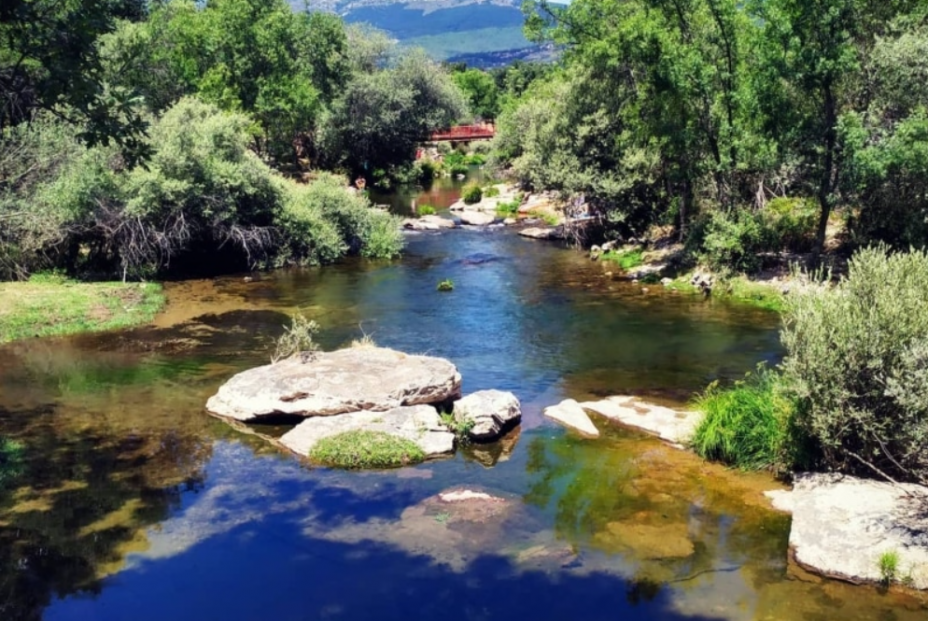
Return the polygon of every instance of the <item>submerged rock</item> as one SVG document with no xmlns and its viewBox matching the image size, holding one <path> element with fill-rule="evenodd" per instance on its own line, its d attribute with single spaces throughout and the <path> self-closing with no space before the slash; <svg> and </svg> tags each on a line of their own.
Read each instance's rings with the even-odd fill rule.
<svg viewBox="0 0 928 621">
<path fill-rule="evenodd" d="M 416 444 L 429 457 L 453 452 L 455 436 L 442 424 L 435 408 L 427 405 L 419 405 L 410 407 L 398 407 L 385 412 L 360 411 L 336 416 L 310 418 L 300 424 L 280 438 L 280 444 L 299 455 L 306 456 L 320 440 L 347 432 L 360 430 L 384 433 L 406 439 Z"/>
<path fill-rule="evenodd" d="M 861 582 L 877 582 L 884 578 L 880 570 L 880 557 L 886 553 L 897 553 L 898 567 L 894 579 L 919 589 L 928 589 L 928 488 L 915 485 L 900 485 L 831 474 L 797 474 L 792 492 L 767 492 L 775 507 L 793 514 L 789 543 L 800 565 L 826 575 Z"/>
<path fill-rule="evenodd" d="M 460 396 L 461 376 L 451 362 L 439 358 L 410 355 L 385 348 L 367 347 L 320 353 L 304 363 L 299 356 L 239 373 L 223 385 L 207 403 L 207 410 L 213 414 L 241 421 L 258 421 L 263 418 L 283 415 L 304 417 L 327 416 L 362 411 L 386 411 L 402 406 L 439 403 Z"/>
<path fill-rule="evenodd" d="M 599 437 L 600 433 L 582 407 L 574 399 L 568 399 L 555 406 L 545 407 L 544 414 L 545 416 L 552 419 L 585 435 L 593 437 Z"/>
<path fill-rule="evenodd" d="M 702 413 L 673 410 L 669 408 L 640 401 L 634 397 L 624 396 L 615 396 L 601 401 L 580 403 L 580 407 L 594 412 L 619 423 L 654 434 L 662 439 L 677 445 L 683 445 L 689 442 L 702 417 Z"/>
<path fill-rule="evenodd" d="M 469 422 L 472 426 L 469 432 L 469 438 L 479 441 L 489 441 L 495 439 L 506 429 L 521 420 L 521 407 L 518 399 L 513 393 L 496 390 L 486 390 L 473 393 L 456 402 L 454 406 L 454 414 L 456 419 Z"/>
</svg>

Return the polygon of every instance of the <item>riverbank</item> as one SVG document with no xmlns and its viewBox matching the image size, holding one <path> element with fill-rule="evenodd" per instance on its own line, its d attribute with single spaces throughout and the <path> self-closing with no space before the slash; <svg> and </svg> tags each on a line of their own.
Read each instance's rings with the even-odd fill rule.
<svg viewBox="0 0 928 621">
<path fill-rule="evenodd" d="M 25 282 L 0 282 L 0 343 L 33 337 L 58 336 L 126 328 L 150 322 L 166 303 L 161 285 L 152 283 L 128 283 L 112 282 L 92 283 L 78 282 L 58 276 L 37 275 Z"/>
</svg>

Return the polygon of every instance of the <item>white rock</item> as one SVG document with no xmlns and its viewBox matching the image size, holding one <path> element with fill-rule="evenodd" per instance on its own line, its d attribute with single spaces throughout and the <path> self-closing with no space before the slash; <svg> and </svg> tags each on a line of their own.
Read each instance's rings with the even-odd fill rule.
<svg viewBox="0 0 928 621">
<path fill-rule="evenodd" d="M 429 457 L 454 452 L 454 435 L 443 426 L 437 412 L 433 407 L 425 405 L 401 407 L 384 412 L 361 411 L 326 417 L 316 417 L 305 420 L 280 438 L 279 442 L 285 447 L 305 457 L 320 440 L 347 432 L 362 430 L 385 433 L 412 441 Z"/>
<path fill-rule="evenodd" d="M 496 218 L 495 214 L 468 209 L 457 214 L 462 224 L 476 226 L 486 226 L 495 222 L 497 218 Z"/>
<path fill-rule="evenodd" d="M 568 399 L 557 405 L 545 408 L 544 415 L 587 436 L 595 437 L 599 437 L 600 433 L 581 406 L 574 399 Z"/>
<path fill-rule="evenodd" d="M 404 229 L 424 231 L 439 230 L 455 228 L 457 226 L 454 220 L 431 214 L 416 218 L 409 218 L 403 221 L 402 225 Z"/>
<path fill-rule="evenodd" d="M 508 427 L 521 420 L 521 410 L 519 400 L 513 393 L 496 390 L 477 391 L 454 403 L 454 414 L 456 418 L 471 421 L 473 425 L 469 433 L 472 439 L 480 441 L 487 441 L 495 439 Z"/>
<path fill-rule="evenodd" d="M 269 416 L 290 415 L 308 417 L 333 415 L 364 410 L 383 411 L 406 405 L 437 403 L 460 396 L 461 376 L 451 362 L 439 358 L 411 355 L 384 348 L 352 348 L 316 354 L 314 358 L 304 363 L 299 356 L 239 373 L 223 385 L 207 403 L 207 410 L 214 414 L 242 421 L 253 421 Z"/>
<path fill-rule="evenodd" d="M 895 551 L 899 558 L 897 580 L 910 575 L 914 588 L 928 589 L 928 519 L 925 515 L 925 504 L 928 500 L 928 488 L 915 485 L 899 485 L 830 474 L 796 474 L 793 492 L 784 493 L 768 493 L 777 508 L 793 513 L 789 542 L 797 561 L 805 567 L 829 576 L 841 577 L 857 581 L 879 581 L 882 577 L 879 570 L 879 559 L 882 554 Z"/>
<path fill-rule="evenodd" d="M 617 396 L 600 401 L 580 403 L 580 407 L 597 413 L 609 419 L 656 435 L 662 439 L 677 445 L 683 445 L 689 442 L 695 429 L 702 417 L 701 413 L 676 410 L 640 401 L 633 397 Z"/>
<path fill-rule="evenodd" d="M 560 240 L 565 238 L 565 237 L 562 227 L 529 227 L 519 231 L 520 236 L 536 239 L 547 240 Z"/>
</svg>

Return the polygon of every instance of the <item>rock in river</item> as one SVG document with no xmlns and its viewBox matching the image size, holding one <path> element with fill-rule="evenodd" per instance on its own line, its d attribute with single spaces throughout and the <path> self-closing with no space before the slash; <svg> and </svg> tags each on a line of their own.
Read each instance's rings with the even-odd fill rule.
<svg viewBox="0 0 928 621">
<path fill-rule="evenodd" d="M 911 587 L 928 590 L 928 518 L 925 513 L 928 502 L 928 489 L 916 485 L 887 483 L 831 474 L 801 474 L 795 476 L 794 489 L 790 492 L 768 492 L 776 508 L 793 513 L 789 542 L 799 564 L 829 576 L 841 577 L 856 581 L 876 582 L 882 579 L 880 568 L 880 555 L 895 552 L 898 556 L 897 580 L 911 580 Z"/>
<path fill-rule="evenodd" d="M 555 406 L 551 406 L 544 409 L 544 415 L 563 424 L 568 427 L 572 428 L 587 436 L 598 437 L 600 433 L 582 407 L 574 399 L 568 399 Z"/>
<path fill-rule="evenodd" d="M 454 414 L 457 419 L 468 421 L 472 424 L 469 434 L 470 438 L 479 441 L 489 441 L 495 439 L 506 429 L 521 420 L 521 410 L 518 398 L 511 393 L 497 390 L 486 390 L 470 394 L 454 404 Z"/>
<path fill-rule="evenodd" d="M 335 415 L 366 410 L 382 412 L 402 406 L 439 403 L 460 396 L 461 376 L 451 362 L 439 358 L 411 355 L 388 349 L 371 347 L 367 348 L 352 348 L 317 354 L 305 363 L 298 356 L 240 373 L 225 383 L 207 403 L 207 409 L 214 414 L 242 421 L 255 421 L 265 417 L 288 415 L 306 417 Z"/>
<path fill-rule="evenodd" d="M 419 405 L 410 407 L 398 407 L 385 412 L 362 411 L 335 416 L 310 418 L 304 421 L 280 438 L 280 444 L 300 455 L 306 456 L 320 440 L 346 432 L 362 430 L 383 433 L 404 438 L 413 442 L 429 457 L 453 452 L 455 436 L 444 427 L 435 408 L 427 405 Z"/>
<path fill-rule="evenodd" d="M 436 215 L 430 214 L 415 218 L 409 218 L 403 221 L 403 227 L 408 230 L 425 231 L 431 231 L 455 228 L 457 225 L 453 220 Z"/>
<path fill-rule="evenodd" d="M 565 234 L 562 227 L 530 227 L 519 231 L 520 236 L 536 239 L 547 240 L 561 240 L 565 239 Z"/>
<path fill-rule="evenodd" d="M 494 223 L 498 219 L 494 214 L 480 211 L 470 210 L 466 210 L 459 213 L 458 216 L 462 224 L 476 226 L 486 226 Z"/>
<path fill-rule="evenodd" d="M 625 425 L 640 429 L 656 435 L 662 439 L 677 445 L 683 445 L 689 442 L 704 414 L 697 412 L 680 411 L 657 405 L 646 403 L 630 396 L 615 396 L 596 402 L 584 402 L 579 406 Z"/>
</svg>

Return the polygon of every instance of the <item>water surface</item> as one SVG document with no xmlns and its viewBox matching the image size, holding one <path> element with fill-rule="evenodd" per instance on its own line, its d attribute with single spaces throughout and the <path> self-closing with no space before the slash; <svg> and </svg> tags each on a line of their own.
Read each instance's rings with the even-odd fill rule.
<svg viewBox="0 0 928 621">
<path fill-rule="evenodd" d="M 638 394 L 678 404 L 715 379 L 730 380 L 780 355 L 776 316 L 757 310 L 644 288 L 614 279 L 576 252 L 493 230 L 411 235 L 407 255 L 396 263 L 350 261 L 340 266 L 168 284 L 169 307 L 153 326 L 118 333 L 16 343 L 0 348 L 0 433 L 26 444 L 28 461 L 0 494 L 0 619 L 96 620 L 225 619 L 513 619 L 924 619 L 928 609 L 916 598 L 816 579 L 788 562 L 789 517 L 771 511 L 761 492 L 778 486 L 769 477 L 731 472 L 598 420 L 606 435 L 597 441 L 579 439 L 542 419 L 541 409 L 566 397 Z M 491 387 L 514 391 L 523 402 L 524 422 L 500 443 L 467 447 L 452 458 L 396 471 L 358 474 L 315 469 L 205 415 L 204 401 L 233 373 L 267 361 L 269 344 L 295 310 L 320 322 L 323 348 L 336 348 L 367 332 L 381 345 L 450 358 L 460 367 L 466 392 Z M 441 506 L 433 495 L 456 485 L 485 490 L 505 499 L 493 511 L 474 515 Z M 436 292 L 436 284 L 447 277 L 456 282 L 453 293 Z"/>
</svg>

